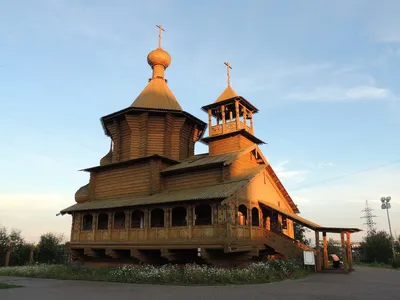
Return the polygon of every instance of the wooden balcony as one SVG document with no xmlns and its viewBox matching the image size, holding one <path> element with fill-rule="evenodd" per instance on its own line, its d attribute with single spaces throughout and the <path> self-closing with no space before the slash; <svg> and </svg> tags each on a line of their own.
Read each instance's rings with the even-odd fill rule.
<svg viewBox="0 0 400 300">
<path fill-rule="evenodd" d="M 239 122 L 239 127 L 237 127 L 237 125 L 236 121 L 231 122 L 225 123 L 225 127 L 223 131 L 223 125 L 221 124 L 211 126 L 210 132 L 210 136 L 218 135 L 220 134 L 233 132 L 239 130 L 244 129 L 250 133 L 253 134 L 254 132 L 253 128 L 248 126 L 243 122 Z"/>
</svg>

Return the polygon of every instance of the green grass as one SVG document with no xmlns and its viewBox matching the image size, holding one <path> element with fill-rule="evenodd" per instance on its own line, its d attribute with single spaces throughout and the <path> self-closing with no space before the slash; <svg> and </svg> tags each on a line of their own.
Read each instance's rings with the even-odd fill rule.
<svg viewBox="0 0 400 300">
<path fill-rule="evenodd" d="M 15 288 L 20 287 L 20 286 L 3 283 L 0 283 L 0 289 L 4 289 Z"/>
<path fill-rule="evenodd" d="M 357 265 L 362 266 L 376 268 L 393 269 L 397 269 L 392 266 L 393 265 L 381 263 L 364 263 L 360 262 L 358 263 L 357 264 Z"/>
<path fill-rule="evenodd" d="M 112 268 L 108 267 L 100 267 L 94 268 L 69 266 L 65 265 L 40 265 L 17 267 L 0 268 L 0 276 L 12 276 L 45 278 L 78 280 L 101 281 L 132 283 L 160 284 L 183 285 L 191 285 L 195 284 L 202 285 L 248 284 L 254 284 L 272 282 L 288 279 L 296 279 L 304 277 L 310 274 L 310 271 L 304 269 L 300 263 L 292 260 L 274 260 L 272 261 L 254 263 L 245 268 L 229 269 L 224 269 L 205 266 L 193 265 L 189 265 L 179 266 L 175 265 L 153 266 L 146 265 L 138 266 L 128 266 Z"/>
</svg>

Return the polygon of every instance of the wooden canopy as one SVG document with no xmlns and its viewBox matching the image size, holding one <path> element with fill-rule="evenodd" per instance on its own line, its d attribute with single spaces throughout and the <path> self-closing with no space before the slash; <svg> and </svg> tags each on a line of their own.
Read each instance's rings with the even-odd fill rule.
<svg viewBox="0 0 400 300">
<path fill-rule="evenodd" d="M 314 231 L 319 232 L 339 233 L 344 232 L 348 232 L 353 233 L 361 231 L 363 231 L 357 228 L 335 227 L 325 227 L 310 221 L 297 215 L 297 214 L 286 211 L 279 207 L 273 204 L 269 203 L 259 202 L 261 206 L 264 206 L 285 216 L 289 219 L 298 223 Z"/>
</svg>

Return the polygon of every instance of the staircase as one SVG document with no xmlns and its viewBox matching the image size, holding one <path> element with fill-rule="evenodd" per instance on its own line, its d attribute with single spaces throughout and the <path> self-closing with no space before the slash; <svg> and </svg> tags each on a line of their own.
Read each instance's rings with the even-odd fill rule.
<svg viewBox="0 0 400 300">
<path fill-rule="evenodd" d="M 265 230 L 265 244 L 270 247 L 274 249 L 278 253 L 288 258 L 302 258 L 304 250 L 312 251 L 316 252 L 313 249 L 283 234 L 277 233 L 267 230 Z"/>
</svg>

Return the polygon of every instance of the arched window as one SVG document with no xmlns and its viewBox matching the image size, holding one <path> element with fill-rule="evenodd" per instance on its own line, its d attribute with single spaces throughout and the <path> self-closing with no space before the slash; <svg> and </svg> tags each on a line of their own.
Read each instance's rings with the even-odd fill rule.
<svg viewBox="0 0 400 300">
<path fill-rule="evenodd" d="M 210 205 L 206 204 L 200 204 L 195 207 L 195 225 L 212 225 L 212 210 Z"/>
<path fill-rule="evenodd" d="M 97 229 L 100 230 L 104 230 L 108 229 L 108 219 L 109 217 L 107 213 L 101 213 L 100 215 L 99 213 L 98 220 Z"/>
<path fill-rule="evenodd" d="M 252 207 L 252 226 L 260 226 L 259 217 L 259 212 L 258 208 L 254 207 L 253 209 Z"/>
<path fill-rule="evenodd" d="M 144 212 L 140 210 L 136 210 L 132 212 L 131 221 L 131 228 L 144 228 Z"/>
<path fill-rule="evenodd" d="M 176 207 L 172 209 L 172 226 L 186 226 L 187 224 L 187 209 L 184 207 Z"/>
<path fill-rule="evenodd" d="M 83 217 L 82 230 L 92 230 L 93 228 L 93 216 L 90 214 L 85 214 Z"/>
<path fill-rule="evenodd" d="M 247 207 L 243 204 L 239 206 L 238 211 L 238 219 L 239 225 L 247 225 Z"/>
<path fill-rule="evenodd" d="M 113 228 L 116 229 L 124 229 L 125 227 L 125 212 L 118 212 L 114 213 L 114 224 Z"/>
<path fill-rule="evenodd" d="M 159 208 L 158 208 L 151 210 L 151 227 L 164 227 L 164 210 Z"/>
</svg>

